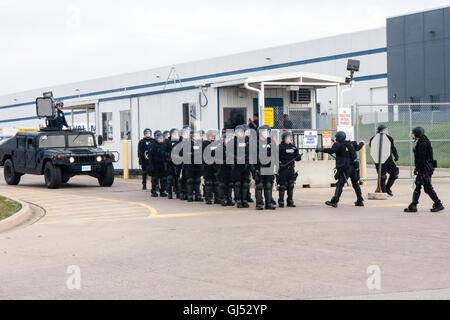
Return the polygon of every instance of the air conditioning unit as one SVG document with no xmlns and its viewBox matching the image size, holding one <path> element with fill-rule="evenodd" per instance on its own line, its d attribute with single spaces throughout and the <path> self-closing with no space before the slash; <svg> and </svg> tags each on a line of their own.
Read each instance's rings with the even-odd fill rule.
<svg viewBox="0 0 450 320">
<path fill-rule="evenodd" d="M 293 104 L 310 104 L 311 102 L 311 90 L 309 89 L 298 89 L 300 90 L 290 92 L 291 102 Z"/>
</svg>

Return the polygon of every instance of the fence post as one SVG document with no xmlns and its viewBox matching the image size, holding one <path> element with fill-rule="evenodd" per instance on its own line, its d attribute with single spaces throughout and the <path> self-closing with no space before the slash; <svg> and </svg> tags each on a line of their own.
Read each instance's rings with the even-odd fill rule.
<svg viewBox="0 0 450 320">
<path fill-rule="evenodd" d="M 123 161 L 123 178 L 125 179 L 129 179 L 129 172 L 128 153 L 128 140 L 124 140 L 123 143 L 123 152 L 124 156 Z"/>
<path fill-rule="evenodd" d="M 410 178 L 413 178 L 413 154 L 412 149 L 413 149 L 411 133 L 412 133 L 412 109 L 410 104 L 409 106 L 409 141 L 410 149 L 409 147 L 410 161 Z"/>
<path fill-rule="evenodd" d="M 361 175 L 362 185 L 366 185 L 366 181 L 365 180 L 367 177 L 367 170 L 366 151 L 366 145 L 364 145 L 360 151 L 360 161 Z"/>
</svg>

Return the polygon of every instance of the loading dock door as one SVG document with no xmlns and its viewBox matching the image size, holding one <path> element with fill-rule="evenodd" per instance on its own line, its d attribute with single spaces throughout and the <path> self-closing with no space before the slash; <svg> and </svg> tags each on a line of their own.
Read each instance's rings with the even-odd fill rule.
<svg viewBox="0 0 450 320">
<path fill-rule="evenodd" d="M 273 128 L 278 129 L 282 129 L 283 127 L 284 104 L 284 102 L 283 98 L 265 98 L 265 107 L 268 108 L 273 108 L 274 110 L 274 124 Z M 258 108 L 258 99 L 254 97 L 253 102 L 253 107 L 254 113 L 258 113 L 259 115 Z"/>
</svg>

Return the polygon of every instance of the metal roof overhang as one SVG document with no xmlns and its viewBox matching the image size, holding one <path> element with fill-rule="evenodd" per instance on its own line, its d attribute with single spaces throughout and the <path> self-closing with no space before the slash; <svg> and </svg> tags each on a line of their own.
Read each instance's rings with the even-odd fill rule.
<svg viewBox="0 0 450 320">
<path fill-rule="evenodd" d="M 345 79 L 346 78 L 305 72 L 296 72 L 294 73 L 289 73 L 270 75 L 264 75 L 260 76 L 243 78 L 227 81 L 214 83 L 210 86 L 215 88 L 226 87 L 243 87 L 246 82 L 253 86 L 258 86 L 263 82 L 266 88 L 271 88 L 291 86 L 297 86 L 317 88 L 323 88 L 341 85 L 346 85 Z"/>
</svg>

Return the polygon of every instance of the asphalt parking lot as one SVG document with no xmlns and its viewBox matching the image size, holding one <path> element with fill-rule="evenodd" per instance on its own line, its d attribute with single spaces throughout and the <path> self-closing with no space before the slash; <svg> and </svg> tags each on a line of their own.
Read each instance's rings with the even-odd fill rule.
<svg viewBox="0 0 450 320">
<path fill-rule="evenodd" d="M 410 202 L 412 180 L 400 180 L 394 188 L 395 197 L 384 201 L 366 201 L 366 208 L 353 207 L 354 195 L 352 188 L 345 189 L 339 209 L 328 208 L 322 203 L 333 195 L 334 189 L 297 189 L 295 195 L 297 207 L 258 212 L 253 209 L 240 209 L 149 197 L 151 193 L 142 191 L 139 181 L 117 179 L 112 188 L 100 188 L 94 178 L 76 177 L 60 190 L 45 189 L 42 177 L 24 176 L 19 186 L 8 186 L 0 178 L 0 193 L 31 203 L 36 213 L 33 223 L 0 234 L 0 299 L 326 299 L 429 298 L 450 299 L 450 208 L 440 213 L 430 213 L 431 202 L 424 194 L 417 214 L 403 214 L 403 208 Z M 445 204 L 450 204 L 449 186 L 450 178 L 434 180 L 435 188 Z M 77 266 L 80 271 L 81 289 L 68 289 L 69 266 Z M 369 287 L 367 282 L 374 265 L 379 271 L 379 288 Z M 372 182 L 363 188 L 366 198 L 375 188 Z"/>
</svg>

